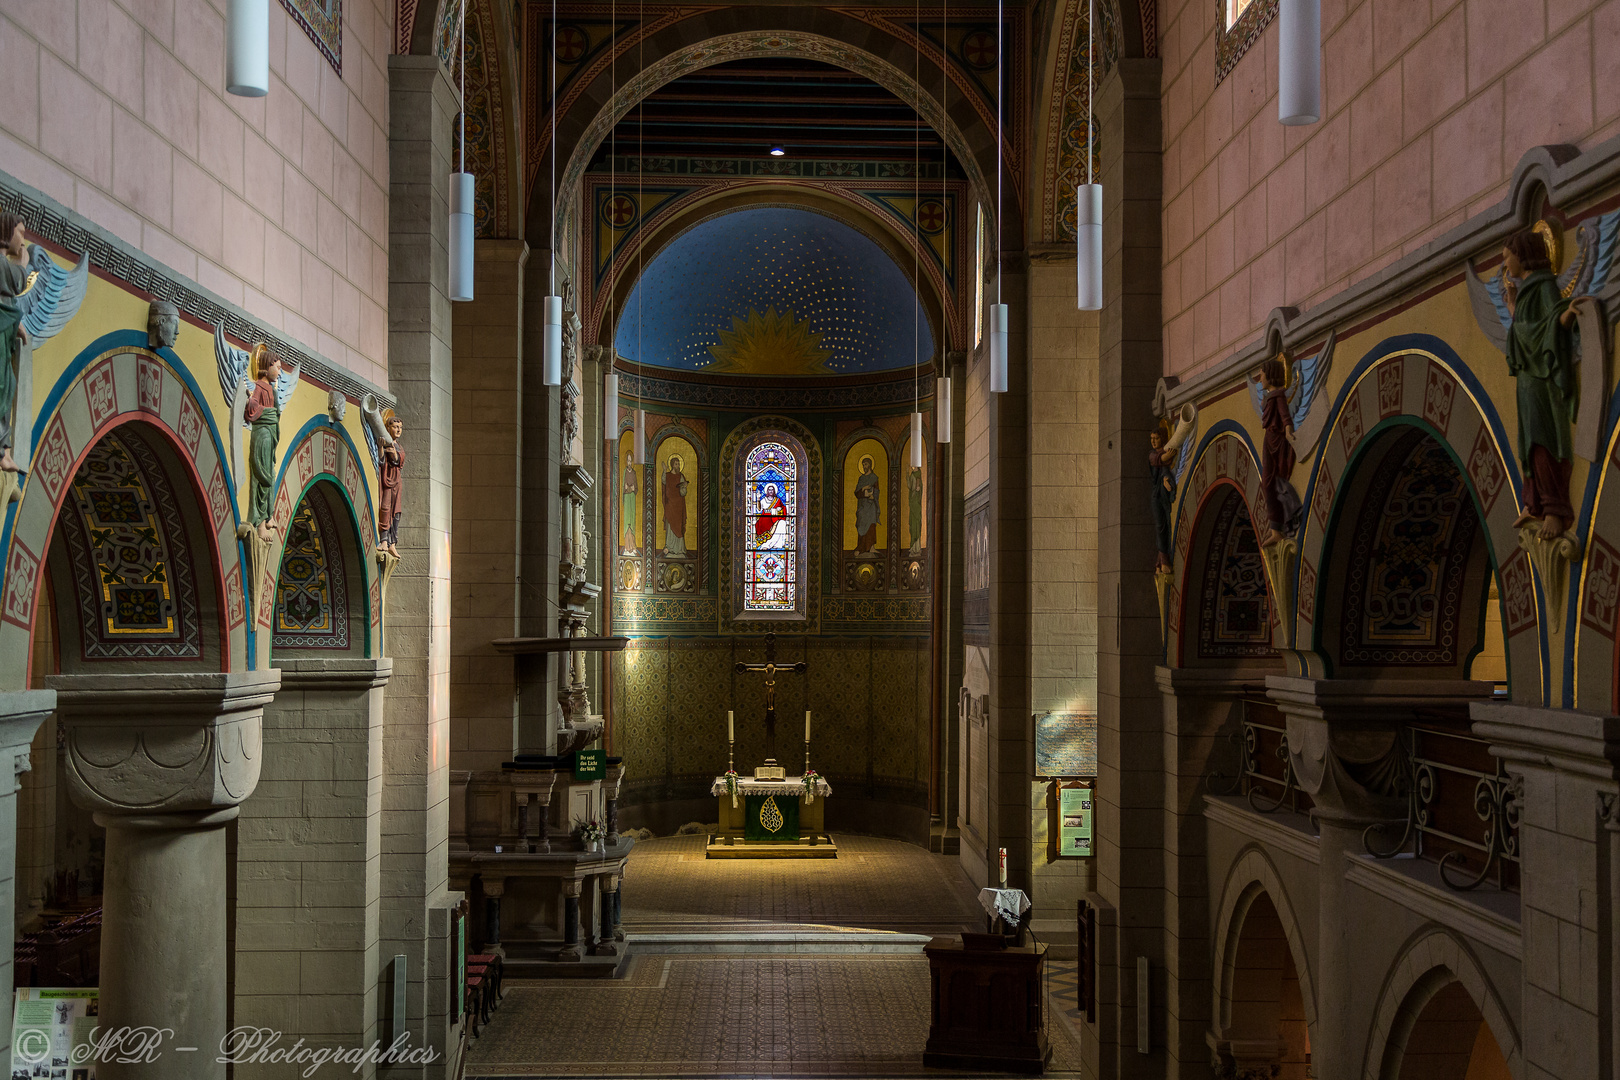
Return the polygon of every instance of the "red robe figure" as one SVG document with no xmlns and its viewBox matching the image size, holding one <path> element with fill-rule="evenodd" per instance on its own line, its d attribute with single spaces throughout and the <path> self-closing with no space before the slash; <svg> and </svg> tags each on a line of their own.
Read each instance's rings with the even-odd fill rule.
<svg viewBox="0 0 1620 1080">
<path fill-rule="evenodd" d="M 1297 457 L 1289 439 L 1293 426 L 1286 389 L 1286 371 L 1282 359 L 1274 358 L 1262 363 L 1257 379 L 1265 390 L 1262 418 L 1264 433 L 1261 458 L 1262 471 L 1261 486 L 1269 523 L 1261 545 L 1269 546 L 1296 532 L 1302 515 L 1302 504 L 1290 481 Z"/>
<path fill-rule="evenodd" d="M 402 443 L 403 424 L 401 419 L 390 411 L 385 420 L 393 445 L 382 449 L 379 466 L 379 549 L 398 558 L 397 541 L 399 523 L 402 516 L 401 497 L 404 454 Z"/>
<path fill-rule="evenodd" d="M 774 485 L 768 485 L 761 497 L 758 513 L 754 523 L 755 539 L 755 547 L 762 548 L 769 546 L 773 533 L 786 516 L 785 506 L 777 493 Z"/>
<path fill-rule="evenodd" d="M 673 455 L 668 461 L 668 469 L 663 478 L 663 492 L 665 531 L 664 554 L 666 558 L 685 558 L 688 554 L 684 537 L 686 522 L 686 496 L 689 489 L 689 483 L 683 472 L 682 458 Z"/>
</svg>

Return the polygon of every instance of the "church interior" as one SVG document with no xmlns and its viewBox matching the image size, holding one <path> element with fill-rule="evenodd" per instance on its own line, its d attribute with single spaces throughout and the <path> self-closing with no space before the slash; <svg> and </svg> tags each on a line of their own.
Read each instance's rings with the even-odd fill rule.
<svg viewBox="0 0 1620 1080">
<path fill-rule="evenodd" d="M 1620 489 L 1620 266 L 1620 0 L 871 0 L 680 5 L 642 0 L 0 0 L 0 744 L 15 780 L 0 787 L 0 978 L 11 979 L 10 1080 L 1052 1075 L 1100 1080 L 1620 1080 Z"/>
</svg>

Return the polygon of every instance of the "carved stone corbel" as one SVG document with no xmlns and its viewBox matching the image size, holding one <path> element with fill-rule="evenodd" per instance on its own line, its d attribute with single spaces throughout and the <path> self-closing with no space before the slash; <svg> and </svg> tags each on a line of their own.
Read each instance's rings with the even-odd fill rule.
<svg viewBox="0 0 1620 1080">
<path fill-rule="evenodd" d="M 1567 531 L 1550 541 L 1541 538 L 1542 522 L 1532 521 L 1519 528 L 1519 546 L 1527 553 L 1540 581 L 1548 602 L 1554 632 L 1562 627 L 1568 591 L 1570 565 L 1581 558 L 1583 545 L 1580 539 Z"/>
<path fill-rule="evenodd" d="M 1174 580 L 1174 572 L 1172 568 L 1155 569 L 1155 584 L 1158 600 L 1158 609 L 1161 627 L 1161 641 L 1168 642 L 1168 596 Z"/>
<path fill-rule="evenodd" d="M 1260 548 L 1268 574 L 1268 584 L 1276 611 L 1284 627 L 1292 625 L 1289 616 L 1293 609 L 1294 599 L 1292 592 L 1292 571 L 1298 551 L 1297 542 L 1292 538 L 1285 538 L 1277 543 Z"/>
</svg>

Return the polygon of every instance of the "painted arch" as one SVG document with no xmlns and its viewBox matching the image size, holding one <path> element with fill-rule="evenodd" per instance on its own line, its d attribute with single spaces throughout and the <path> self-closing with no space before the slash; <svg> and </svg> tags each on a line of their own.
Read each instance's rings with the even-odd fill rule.
<svg viewBox="0 0 1620 1080">
<path fill-rule="evenodd" d="M 123 425 L 139 423 L 163 438 L 184 475 L 172 479 L 189 487 L 196 506 L 208 515 L 202 527 L 209 548 L 193 566 L 194 574 L 208 574 L 217 600 L 221 667 L 233 671 L 249 669 L 254 652 L 253 629 L 247 618 L 242 547 L 235 536 L 239 517 L 226 455 L 212 413 L 195 381 L 172 349 L 148 350 L 145 331 L 114 331 L 92 342 L 68 365 L 52 387 L 32 429 L 39 433 L 32 472 L 25 474 L 22 500 L 9 509 L 4 539 L 7 551 L 4 593 L 0 605 L 0 686 L 19 688 L 27 686 L 32 629 L 42 589 L 42 575 L 59 514 L 82 464 L 104 436 Z"/>
<path fill-rule="evenodd" d="M 1293 643 L 1288 653 L 1292 674 L 1325 677 L 1324 594 L 1319 581 L 1344 501 L 1342 488 L 1379 435 L 1402 424 L 1423 430 L 1441 446 L 1464 478 L 1497 576 L 1511 690 L 1515 702 L 1543 702 L 1548 674 L 1546 631 L 1540 589 L 1512 524 L 1520 509 L 1520 477 L 1512 446 L 1498 412 L 1473 374 L 1449 346 L 1433 336 L 1413 334 L 1388 339 L 1371 350 L 1354 368 L 1338 393 L 1302 495 L 1306 510 L 1293 571 L 1292 610 L 1284 615 L 1283 637 Z"/>
</svg>

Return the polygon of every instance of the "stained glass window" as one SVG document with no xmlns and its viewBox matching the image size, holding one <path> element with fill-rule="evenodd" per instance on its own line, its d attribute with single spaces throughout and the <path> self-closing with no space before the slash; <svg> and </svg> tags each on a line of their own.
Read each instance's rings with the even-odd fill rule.
<svg viewBox="0 0 1620 1080">
<path fill-rule="evenodd" d="M 798 531 L 800 527 L 799 500 L 800 465 L 793 452 L 779 442 L 766 441 L 749 452 L 745 462 L 743 511 L 743 611 L 766 613 L 795 611 L 800 577 Z"/>
</svg>

